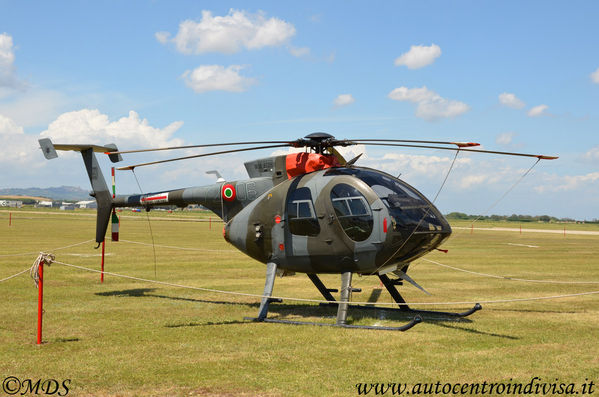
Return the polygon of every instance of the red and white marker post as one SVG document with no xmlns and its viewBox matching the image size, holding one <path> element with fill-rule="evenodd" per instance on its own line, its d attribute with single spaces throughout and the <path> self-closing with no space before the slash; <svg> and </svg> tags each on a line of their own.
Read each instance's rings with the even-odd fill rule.
<svg viewBox="0 0 599 397">
<path fill-rule="evenodd" d="M 38 313 L 37 336 L 37 345 L 40 345 L 42 342 L 42 331 L 43 309 L 43 278 L 44 280 L 43 271 L 43 261 L 41 261 L 38 268 Z"/>
</svg>

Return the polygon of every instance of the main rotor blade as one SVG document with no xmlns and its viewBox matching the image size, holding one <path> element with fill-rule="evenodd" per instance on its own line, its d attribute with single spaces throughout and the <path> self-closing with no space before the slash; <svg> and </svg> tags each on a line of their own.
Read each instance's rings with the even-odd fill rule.
<svg viewBox="0 0 599 397">
<path fill-rule="evenodd" d="M 456 148 L 436 146 L 421 145 L 401 144 L 396 144 L 388 143 L 390 144 L 380 143 L 363 143 L 364 145 L 377 146 L 409 147 L 418 148 L 424 148 L 445 150 L 458 151 L 462 151 L 478 153 L 497 154 L 502 155 L 506 155 L 528 157 L 532 157 L 537 158 L 541 160 L 552 160 L 560 158 L 556 156 L 539 155 L 511 152 L 493 151 L 485 150 L 469 149 L 465 149 L 460 147 Z"/>
<path fill-rule="evenodd" d="M 479 143 L 469 142 L 459 142 L 437 141 L 413 140 L 406 140 L 384 139 L 350 139 L 350 141 L 355 142 L 388 142 L 407 143 L 434 144 L 438 144 L 455 145 L 461 148 L 464 147 L 468 147 L 479 146 Z"/>
<path fill-rule="evenodd" d="M 230 142 L 226 143 L 206 144 L 198 145 L 176 146 L 160 148 L 143 149 L 122 151 L 114 152 L 107 152 L 104 154 L 124 154 L 145 152 L 184 149 L 196 148 L 207 147 L 230 146 L 237 145 L 272 144 L 286 144 L 291 145 L 292 141 L 257 141 L 255 142 Z"/>
<path fill-rule="evenodd" d="M 150 162 L 138 164 L 122 167 L 117 168 L 117 170 L 132 170 L 137 167 L 139 167 L 181 160 L 210 156 L 231 153 L 271 148 L 288 147 L 291 145 L 287 144 L 280 144 L 278 145 L 271 145 L 255 147 L 238 149 L 223 151 L 194 155 L 176 158 L 164 160 Z"/>
</svg>

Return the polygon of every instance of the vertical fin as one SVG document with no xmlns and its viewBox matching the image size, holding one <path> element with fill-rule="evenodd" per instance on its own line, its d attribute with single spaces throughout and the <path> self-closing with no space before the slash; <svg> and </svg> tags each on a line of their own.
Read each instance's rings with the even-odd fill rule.
<svg viewBox="0 0 599 397">
<path fill-rule="evenodd" d="M 100 244 L 104 240 L 110 218 L 112 207 L 112 198 L 105 180 L 102 173 L 95 155 L 92 148 L 81 150 L 81 152 L 93 191 L 92 195 L 96 198 L 97 204 L 96 243 Z"/>
</svg>

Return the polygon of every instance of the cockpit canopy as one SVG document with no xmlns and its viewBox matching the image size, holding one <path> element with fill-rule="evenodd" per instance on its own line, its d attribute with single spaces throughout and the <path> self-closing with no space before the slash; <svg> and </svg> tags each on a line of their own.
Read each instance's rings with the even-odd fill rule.
<svg viewBox="0 0 599 397">
<path fill-rule="evenodd" d="M 328 171 L 324 175 L 353 175 L 367 184 L 378 196 L 388 209 L 390 214 L 393 218 L 396 228 L 420 231 L 441 231 L 446 223 L 445 219 L 434 206 L 434 205 L 415 189 L 403 181 L 381 172 L 369 169 L 361 168 L 334 168 Z"/>
</svg>

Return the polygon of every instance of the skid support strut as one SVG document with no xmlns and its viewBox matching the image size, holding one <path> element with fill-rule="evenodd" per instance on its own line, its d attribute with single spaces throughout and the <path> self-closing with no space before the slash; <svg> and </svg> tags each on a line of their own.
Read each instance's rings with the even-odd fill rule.
<svg viewBox="0 0 599 397">
<path fill-rule="evenodd" d="M 346 324 L 348 305 L 351 298 L 351 288 L 352 272 L 344 272 L 341 276 L 341 290 L 340 303 L 338 304 L 338 308 L 336 324 L 341 326 Z"/>
<path fill-rule="evenodd" d="M 267 268 L 265 284 L 263 295 L 260 306 L 258 316 L 254 321 L 264 321 L 268 313 L 269 306 L 273 290 L 277 267 L 276 263 L 270 262 L 267 264 Z"/>
<path fill-rule="evenodd" d="M 479 303 L 476 303 L 474 307 L 467 311 L 461 313 L 437 311 L 421 310 L 417 310 L 410 308 L 399 292 L 397 290 L 396 285 L 402 281 L 400 280 L 392 280 L 386 275 L 379 274 L 378 276 L 381 281 L 399 307 L 399 310 L 407 313 L 439 315 L 453 317 L 466 317 L 483 308 Z"/>
<path fill-rule="evenodd" d="M 335 298 L 332 296 L 331 292 L 338 292 L 338 290 L 334 289 L 329 289 L 325 286 L 317 275 L 312 273 L 308 273 L 307 275 L 316 287 L 326 300 L 331 302 L 335 302 Z"/>
</svg>

